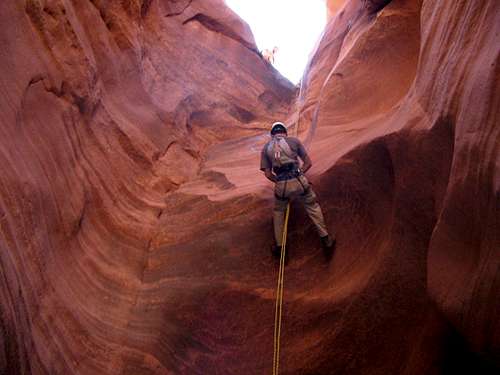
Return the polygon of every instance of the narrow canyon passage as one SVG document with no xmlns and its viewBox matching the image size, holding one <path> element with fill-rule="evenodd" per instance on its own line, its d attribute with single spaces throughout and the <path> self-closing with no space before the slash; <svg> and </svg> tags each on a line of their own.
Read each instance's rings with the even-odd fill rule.
<svg viewBox="0 0 500 375">
<path fill-rule="evenodd" d="M 280 119 L 305 142 L 315 165 L 308 175 L 323 206 L 329 229 L 337 235 L 338 245 L 332 261 L 324 259 L 314 228 L 299 205 L 293 205 L 289 233 L 290 260 L 285 275 L 285 304 L 280 374 L 401 374 L 496 373 L 500 364 L 499 292 L 500 234 L 499 54 L 500 8 L 496 1 L 366 0 L 328 1 L 329 22 L 310 59 L 299 88 L 294 86 L 261 58 L 249 27 L 220 0 L 129 0 L 115 3 L 103 0 L 25 0 L 0 3 L 1 30 L 0 131 L 0 374 L 259 374 L 271 372 L 277 263 L 271 254 L 273 188 L 258 169 L 260 152 L 272 123 Z"/>
</svg>

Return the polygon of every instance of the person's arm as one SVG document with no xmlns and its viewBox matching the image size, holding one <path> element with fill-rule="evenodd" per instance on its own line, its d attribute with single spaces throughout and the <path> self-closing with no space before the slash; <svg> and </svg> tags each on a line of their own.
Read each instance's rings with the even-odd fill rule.
<svg viewBox="0 0 500 375">
<path fill-rule="evenodd" d="M 266 178 L 272 182 L 275 183 L 277 182 L 277 179 L 275 175 L 273 174 L 271 169 L 265 169 L 263 170 Z"/>
<path fill-rule="evenodd" d="M 301 142 L 297 138 L 293 139 L 297 142 L 297 153 L 303 163 L 301 167 L 300 168 L 303 173 L 307 172 L 312 166 L 312 162 L 305 149 L 305 148 Z"/>
<path fill-rule="evenodd" d="M 309 156 L 306 154 L 303 159 L 303 163 L 301 167 L 301 171 L 304 173 L 308 171 L 312 166 L 312 162 Z"/>
<path fill-rule="evenodd" d="M 266 178 L 272 182 L 277 182 L 277 177 L 273 174 L 272 169 L 272 164 L 268 157 L 266 152 L 267 144 L 263 147 L 263 148 L 261 152 L 261 161 L 260 168 L 264 173 Z"/>
</svg>

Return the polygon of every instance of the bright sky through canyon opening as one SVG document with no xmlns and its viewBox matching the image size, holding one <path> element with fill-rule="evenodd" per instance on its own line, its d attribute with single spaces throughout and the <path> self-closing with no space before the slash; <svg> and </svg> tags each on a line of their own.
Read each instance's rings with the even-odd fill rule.
<svg viewBox="0 0 500 375">
<path fill-rule="evenodd" d="M 275 68 L 291 81 L 296 84 L 300 81 L 310 55 L 326 24 L 326 6 L 324 0 L 225 0 L 227 5 L 249 24 L 254 35 L 259 50 L 267 49 L 271 50 L 275 45 L 280 49 L 275 56 Z"/>
</svg>

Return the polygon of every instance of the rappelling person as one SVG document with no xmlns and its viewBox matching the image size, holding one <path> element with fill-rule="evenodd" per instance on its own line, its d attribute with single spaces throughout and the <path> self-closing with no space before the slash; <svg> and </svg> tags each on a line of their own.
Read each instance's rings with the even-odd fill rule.
<svg viewBox="0 0 500 375">
<path fill-rule="evenodd" d="M 266 49 L 264 49 L 261 53 L 263 59 L 269 63 L 274 65 L 275 59 L 275 55 L 278 51 L 278 47 L 276 45 L 272 50 Z"/>
<path fill-rule="evenodd" d="M 281 252 L 282 238 L 285 222 L 285 214 L 289 201 L 298 197 L 303 204 L 308 215 L 314 224 L 320 237 L 322 246 L 331 255 L 336 243 L 335 238 L 331 238 L 328 233 L 321 208 L 314 192 L 304 173 L 311 168 L 312 162 L 299 139 L 287 136 L 287 130 L 283 122 L 277 122 L 272 125 L 271 134 L 272 139 L 263 147 L 261 154 L 261 169 L 269 180 L 275 183 L 274 193 L 275 201 L 273 216 L 275 243 L 272 249 L 273 255 L 279 256 Z M 300 157 L 302 165 L 298 162 Z"/>
</svg>

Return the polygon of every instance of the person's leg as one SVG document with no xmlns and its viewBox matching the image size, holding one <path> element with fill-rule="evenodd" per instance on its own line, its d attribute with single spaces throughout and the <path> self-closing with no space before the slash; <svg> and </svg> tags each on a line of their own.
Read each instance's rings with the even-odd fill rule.
<svg viewBox="0 0 500 375">
<path fill-rule="evenodd" d="M 322 211 L 317 199 L 316 195 L 309 185 L 305 192 L 302 196 L 302 201 L 308 215 L 314 224 L 320 237 L 324 237 L 328 236 L 328 232 Z"/>
<path fill-rule="evenodd" d="M 289 190 L 287 181 L 280 181 L 276 183 L 274 191 L 275 199 L 273 214 L 273 220 L 275 243 L 276 246 L 280 247 L 282 243 L 282 237 L 284 225 L 286 209 L 289 201 L 288 196 L 288 190 Z"/>
<path fill-rule="evenodd" d="M 278 182 L 275 187 L 275 203 L 273 220 L 274 224 L 274 230 L 276 245 L 281 246 L 284 227 L 285 217 L 286 210 L 289 202 L 304 191 L 301 184 L 297 179 L 289 179 L 291 180 L 282 181 Z"/>
<path fill-rule="evenodd" d="M 288 199 L 278 199 L 278 197 L 275 197 L 275 202 L 273 214 L 273 222 L 274 228 L 275 244 L 280 247 L 282 244 L 282 239 L 284 227 L 285 216 L 286 210 L 288 203 Z"/>
</svg>

